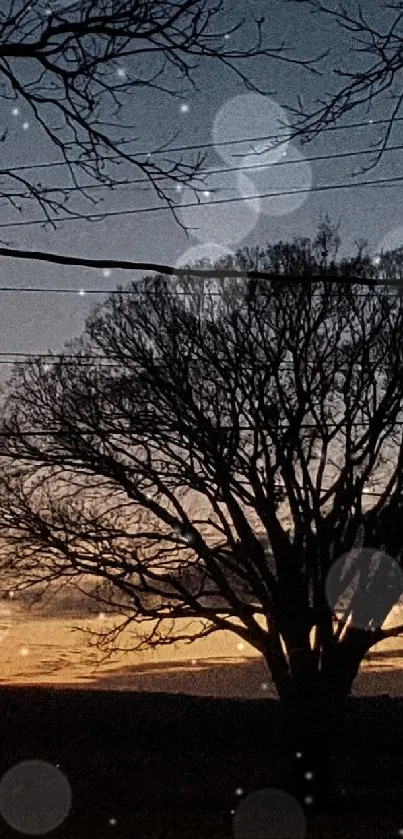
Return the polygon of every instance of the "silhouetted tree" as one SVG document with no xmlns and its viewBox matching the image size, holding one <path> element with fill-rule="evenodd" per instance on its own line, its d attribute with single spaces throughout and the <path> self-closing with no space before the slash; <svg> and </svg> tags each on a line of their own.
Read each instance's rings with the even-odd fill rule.
<svg viewBox="0 0 403 839">
<path fill-rule="evenodd" d="M 119 290 L 89 316 L 84 334 L 45 371 L 42 359 L 34 359 L 16 371 L 7 389 L 0 432 L 1 476 L 0 526 L 3 578 L 18 577 L 14 590 L 39 587 L 39 592 L 90 576 L 109 583 L 108 606 L 121 614 L 121 622 L 96 639 L 102 649 L 115 649 L 122 629 L 138 625 L 137 649 L 229 630 L 264 655 L 287 716 L 292 748 L 302 747 L 324 774 L 327 755 L 333 747 L 343 707 L 364 656 L 374 644 L 402 630 L 381 627 L 402 592 L 402 495 L 403 303 L 398 291 L 381 284 L 364 288 L 348 279 L 346 263 L 322 280 L 323 262 L 315 242 L 305 240 L 300 259 L 310 266 L 313 282 L 295 281 L 285 271 L 284 282 L 256 281 L 251 295 L 248 279 L 217 283 L 190 276 L 177 282 L 161 276 Z M 296 244 L 241 251 L 233 259 L 242 270 L 270 270 L 299 249 Z M 373 499 L 365 494 L 370 486 L 380 492 Z"/>
</svg>

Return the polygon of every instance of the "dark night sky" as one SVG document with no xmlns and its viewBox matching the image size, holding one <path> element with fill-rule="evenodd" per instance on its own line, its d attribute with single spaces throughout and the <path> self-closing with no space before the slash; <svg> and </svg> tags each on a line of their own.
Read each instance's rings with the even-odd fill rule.
<svg viewBox="0 0 403 839">
<path fill-rule="evenodd" d="M 297 105 L 297 95 L 302 93 L 307 106 L 333 87 L 331 68 L 342 64 L 349 69 L 356 60 L 349 50 L 349 37 L 328 20 L 310 15 L 307 7 L 271 0 L 269 15 L 267 2 L 251 2 L 253 10 L 267 15 L 265 31 L 273 47 L 283 40 L 302 58 L 312 57 L 332 45 L 331 57 L 322 62 L 323 78 L 315 78 L 299 67 L 276 60 L 251 60 L 247 68 L 254 81 L 269 86 L 273 95 L 267 98 L 267 110 L 250 105 L 246 110 L 229 104 L 234 97 L 247 93 L 239 79 L 216 63 L 205 62 L 196 75 L 200 91 L 189 90 L 182 100 L 189 110 L 181 110 L 181 102 L 157 91 L 135 90 L 121 119 L 137 123 L 138 150 L 152 150 L 182 128 L 172 146 L 211 143 L 214 123 L 221 139 L 238 139 L 247 119 L 259 122 L 269 135 L 275 106 Z M 341 219 L 342 254 L 353 252 L 356 238 L 367 237 L 371 252 L 376 253 L 380 246 L 397 247 L 403 240 L 403 224 L 400 198 L 401 186 L 367 187 L 307 193 L 295 207 L 283 200 L 281 215 L 272 215 L 263 199 L 265 211 L 253 214 L 243 201 L 219 208 L 223 236 L 226 225 L 234 231 L 232 240 L 220 242 L 226 252 L 245 244 L 263 244 L 300 235 L 314 236 L 321 214 L 328 212 L 333 220 Z M 15 247 L 53 251 L 85 257 L 131 259 L 176 263 L 201 242 L 193 237 L 188 240 L 166 209 L 154 213 L 113 216 L 97 224 L 80 221 L 60 222 L 56 231 L 42 229 L 41 225 L 1 227 L 11 221 L 25 221 L 42 217 L 33 202 L 20 215 L 3 206 L 0 225 L 0 239 Z M 87 315 L 100 296 L 0 293 L 0 352 L 43 352 L 60 349 L 64 341 L 81 333 Z M 68 268 L 1 257 L 1 285 L 111 289 L 134 278 L 135 273 L 112 271 L 108 277 L 96 270 Z M 47 146 L 32 116 L 23 104 L 18 114 L 11 113 L 15 104 L 3 101 L 0 107 L 1 126 L 10 128 L 9 138 L 0 148 L 3 168 L 30 163 L 37 164 L 57 160 L 56 150 Z M 369 158 L 348 157 L 338 160 L 284 165 L 277 168 L 275 184 L 269 170 L 256 175 L 257 191 L 282 190 L 336 183 L 355 182 L 350 173 Z M 345 122 L 367 121 L 366 127 L 327 132 L 309 145 L 289 147 L 285 160 L 366 149 L 378 137 L 377 130 L 368 120 L 387 116 L 387 102 L 375 102 L 370 113 L 355 110 Z M 156 195 L 133 186 L 117 194 L 103 193 L 105 199 L 98 211 L 163 206 Z M 400 151 L 387 153 L 382 164 L 361 178 L 374 180 L 399 175 Z M 67 170 L 49 168 L 39 176 L 50 185 L 69 182 Z M 232 0 L 226 22 L 228 29 L 248 7 L 247 3 Z M 382 20 L 376 1 L 366 0 L 365 9 L 368 19 Z M 212 168 L 228 166 L 213 149 L 206 162 Z M 400 143 L 402 129 L 398 123 L 392 133 L 390 143 Z M 233 190 L 236 186 L 236 175 L 225 175 L 225 186 Z M 215 215 L 209 227 L 220 239 Z M 225 106 L 225 126 L 218 115 Z M 8 374 L 10 367 L 2 366 L 0 376 Z M 193 152 L 185 152 L 186 159 L 191 161 Z M 209 225 L 202 241 L 208 241 Z M 134 171 L 131 177 L 140 177 L 141 173 Z"/>
</svg>

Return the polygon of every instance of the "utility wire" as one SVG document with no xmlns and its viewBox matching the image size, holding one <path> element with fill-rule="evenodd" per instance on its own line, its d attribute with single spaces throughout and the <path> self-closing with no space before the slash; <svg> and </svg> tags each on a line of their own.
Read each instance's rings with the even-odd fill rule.
<svg viewBox="0 0 403 839">
<path fill-rule="evenodd" d="M 108 361 L 109 363 L 100 366 L 116 369 L 122 369 L 122 365 L 133 360 L 133 359 L 124 355 L 119 362 L 110 361 L 109 356 L 103 354 L 95 355 L 88 353 L 83 353 L 78 356 L 73 354 L 65 354 L 62 350 L 58 352 L 41 353 L 43 352 L 34 353 L 5 351 L 0 352 L 0 363 L 15 364 L 24 364 L 28 361 L 46 360 L 49 364 L 52 362 L 62 365 L 86 366 L 93 367 L 94 362 L 103 361 Z M 277 369 L 289 372 L 294 370 L 293 365 L 289 362 L 280 362 Z M 254 366 L 267 370 L 267 365 L 263 362 Z M 16 355 L 17 359 L 5 359 L 3 358 Z M 81 363 L 84 358 L 84 363 Z M 283 366 L 288 364 L 290 366 Z"/>
<path fill-rule="evenodd" d="M 210 273 L 193 269 L 174 269 L 170 266 L 157 266 L 147 263 L 134 263 L 123 265 L 117 261 L 99 261 L 95 266 L 93 261 L 76 260 L 68 257 L 56 258 L 47 255 L 46 261 L 58 262 L 60 264 L 83 264 L 87 265 L 92 262 L 91 267 L 137 268 L 141 270 L 155 270 L 162 273 L 178 275 L 212 276 L 217 277 L 220 273 L 214 270 Z M 231 203 L 242 200 L 251 200 L 255 198 L 276 197 L 301 193 L 307 193 L 335 189 L 342 189 L 360 186 L 369 186 L 395 184 L 403 180 L 398 177 L 350 184 L 330 185 L 325 185 L 308 189 L 271 193 L 253 196 L 214 201 L 208 204 Z M 259 141 L 272 139 L 277 140 L 281 134 L 252 138 L 247 138 L 219 143 L 210 143 L 169 148 L 162 151 L 150 152 L 138 152 L 139 155 L 153 156 L 165 154 L 172 151 L 180 151 L 213 148 L 247 142 Z M 0 291 L 16 292 L 57 293 L 94 293 L 98 294 L 131 293 L 136 291 L 98 290 L 84 290 L 33 288 L 20 288 L 2 287 Z M 110 216 L 135 214 L 142 212 L 154 212 L 171 209 L 167 207 L 157 207 L 95 214 L 91 214 L 90 218 L 103 218 Z M 276 279 L 281 282 L 290 281 L 292 277 L 280 275 L 276 277 L 258 272 L 231 272 L 225 271 L 223 276 L 246 276 L 254 278 Z M 306 161 L 328 160 L 332 159 L 350 157 L 373 152 L 373 149 L 340 153 L 331 155 L 313 156 Z M 348 124 L 344 126 L 339 125 L 325 127 L 324 131 L 342 130 L 371 125 L 377 125 L 387 123 L 387 119 L 373 120 L 370 124 L 366 121 Z M 30 164 L 13 168 L 13 172 L 31 169 L 44 169 L 67 165 L 63 162 L 49 162 L 45 164 Z M 1 223 L 0 227 L 24 226 L 45 223 L 43 219 L 14 223 Z M 33 356 L 23 353 L 0 353 L 1 356 L 16 355 L 36 358 L 40 357 L 55 360 L 55 357 L 48 354 L 37 354 Z M 218 174 L 222 172 L 239 171 L 236 166 L 224 169 L 214 170 L 208 170 L 202 174 Z M 343 280 L 363 284 L 380 284 L 378 280 L 364 281 L 360 278 L 350 278 Z M 22 432 L 21 436 L 46 436 L 50 433 L 62 434 L 62 432 Z M 44 190 L 45 192 L 60 191 L 74 191 L 79 187 L 60 187 Z M 123 181 L 116 184 L 124 185 L 145 182 L 149 179 L 139 179 L 131 181 Z M 81 215 L 74 218 L 69 216 L 59 218 L 58 221 L 71 221 L 82 220 Z M 343 281 L 341 277 L 333 278 L 310 278 L 311 282 L 320 282 L 324 279 Z M 0 358 L 0 363 L 11 364 L 24 364 L 26 361 L 8 361 Z M 94 189 L 108 186 L 98 184 L 94 185 L 82 186 L 81 189 Z M 301 161 L 278 161 L 276 165 L 290 165 Z M 8 432 L 0 432 L 0 437 L 14 437 L 19 435 Z M 241 170 L 266 168 L 264 164 L 242 168 Z M 365 491 L 365 495 L 379 497 L 384 493 Z M 401 150 L 403 145 L 388 147 L 385 151 Z M 207 206 L 196 202 L 191 204 L 183 205 L 183 209 L 193 206 Z M 369 423 L 352 423 L 354 427 L 368 427 Z M 22 256 L 19 252 L 5 254 L 0 251 L 0 255 Z M 302 424 L 304 428 L 315 428 L 316 424 Z M 23 258 L 45 258 L 43 257 L 24 255 Z M 117 159 L 119 155 L 104 158 L 110 160 Z M 403 118 L 397 117 L 394 122 L 400 122 Z M 81 362 L 76 359 L 73 363 L 77 365 Z M 181 209 L 181 205 L 176 205 L 174 209 Z M 114 367 L 113 363 L 102 366 Z M 277 484 L 277 488 L 283 488 L 281 484 Z M 403 425 L 400 421 L 394 425 Z M 253 430 L 249 427 L 242 430 Z M 0 174 L 8 174 L 5 170 Z M 161 176 L 160 180 L 168 176 Z M 213 296 L 219 296 L 218 292 Z M 74 163 L 79 161 L 70 161 Z"/>
<path fill-rule="evenodd" d="M 52 361 L 62 366 L 88 367 L 92 367 L 91 362 L 107 360 L 109 356 L 93 356 L 89 355 L 76 357 L 72 354 L 63 356 L 63 360 L 60 360 L 54 355 L 42 353 L 35 354 L 21 353 L 11 353 L 1 352 L 0 356 L 7 356 L 11 355 L 24 356 L 24 359 L 8 361 L 0 358 L 0 364 L 23 365 L 32 360 L 34 361 L 50 359 L 49 366 Z M 122 361 L 120 364 L 114 363 L 104 364 L 98 365 L 102 368 L 122 369 Z M 368 428 L 372 423 L 355 421 L 350 426 L 357 428 Z M 56 432 L 34 431 L 28 432 L 22 432 L 22 436 L 33 434 L 43 435 Z M 306 429 L 317 428 L 317 423 L 301 423 L 300 428 Z M 244 431 L 254 431 L 254 426 L 244 426 L 239 430 Z M 327 427 L 335 427 L 341 424 L 335 421 L 330 423 L 326 423 Z M 393 426 L 403 426 L 403 420 L 396 420 Z M 82 358 L 88 359 L 84 364 L 81 360 Z M 284 369 L 287 370 L 293 370 L 292 366 Z M 71 359 L 71 361 L 64 361 L 65 358 Z M 8 432 L 2 435 L 8 436 Z M 262 363 L 261 368 L 265 367 Z M 57 430 L 56 433 L 62 433 Z M 287 428 L 287 426 L 282 427 Z"/>
<path fill-rule="evenodd" d="M 162 150 L 150 151 L 141 151 L 137 152 L 138 156 L 154 157 L 164 155 L 171 152 L 201 150 L 210 148 L 214 149 L 249 142 L 260 142 L 270 140 L 277 140 L 284 136 L 284 140 L 278 144 L 278 148 L 287 143 L 289 136 L 288 132 L 280 132 L 272 135 L 263 135 L 255 137 L 248 137 L 236 140 L 196 144 L 168 147 Z M 337 125 L 327 126 L 323 128 L 323 132 L 341 131 L 350 129 L 381 125 L 389 123 L 390 119 L 380 119 L 376 120 L 355 122 L 344 125 Z M 13 171 L 21 171 L 29 169 L 43 169 L 59 167 L 66 167 L 66 161 L 51 161 L 41 164 L 27 164 L 13 167 Z M 121 155 L 117 154 L 103 157 L 103 161 L 112 161 L 117 159 L 121 159 Z M 71 165 L 83 163 L 79 159 L 68 161 Z M 394 124 L 403 121 L 403 117 L 394 117 Z M 88 157 L 85 162 L 95 162 L 97 158 Z M 0 170 L 0 174 L 7 174 L 9 170 Z M 371 148 L 370 152 L 376 151 Z"/>
<path fill-rule="evenodd" d="M 20 434 L 9 432 L 0 432 L 0 438 L 11 439 L 15 437 L 36 436 L 63 436 L 63 432 L 56 430 L 52 431 L 28 432 L 21 432 Z M 366 490 L 362 494 L 368 496 L 380 497 L 385 493 Z M 122 435 L 117 432 L 113 433 L 109 432 L 106 436 L 109 438 L 115 436 L 121 437 Z M 284 485 L 280 483 L 275 483 L 274 486 L 279 489 L 284 489 Z M 321 492 L 327 492 L 331 487 L 321 487 Z M 237 481 L 244 485 L 248 483 L 247 481 Z M 86 433 L 91 435 L 91 432 Z"/>
<path fill-rule="evenodd" d="M 373 153 L 374 149 L 364 149 L 356 151 L 343 152 L 305 157 L 302 161 L 298 159 L 290 160 L 279 160 L 272 163 L 253 164 L 239 167 L 235 166 L 212 169 L 205 169 L 198 177 L 215 174 L 225 174 L 235 172 L 243 173 L 252 170 L 267 169 L 272 166 L 284 166 L 301 165 L 301 162 L 308 162 L 327 161 L 335 159 L 341 159 Z M 149 178 L 138 178 L 134 179 L 127 179 L 119 181 L 113 181 L 113 186 L 105 183 L 88 184 L 77 186 L 41 187 L 40 193 L 41 197 L 45 194 L 56 192 L 77 192 L 83 190 L 87 191 L 91 190 L 106 189 L 110 190 L 114 189 L 118 186 L 131 186 L 137 184 L 147 184 L 151 190 Z M 398 151 L 403 149 L 403 143 L 386 147 L 385 152 Z M 7 192 L 7 197 L 21 198 L 27 195 L 23 192 L 11 193 Z M 171 180 L 169 175 L 156 176 L 155 181 Z M 0 175 L 7 174 L 7 170 L 2 170 Z M 14 167 L 13 172 L 17 170 L 24 167 Z M 257 153 L 256 160 L 258 161 L 261 155 Z"/>
<path fill-rule="evenodd" d="M 90 294 L 146 294 L 135 289 L 80 289 L 25 287 L 0 287 L 0 292 L 22 293 L 27 292 L 40 293 L 51 293 L 72 294 L 83 296 Z M 344 283 L 352 281 L 358 285 L 379 286 L 384 286 L 389 284 L 385 281 L 357 278 L 349 278 L 345 279 L 337 278 L 336 280 L 328 278 L 325 281 L 331 281 Z M 262 279 L 267 279 L 282 282 L 288 282 L 282 275 L 273 278 L 271 275 L 263 275 Z M 225 276 L 240 277 L 246 276 L 239 272 L 230 274 L 225 272 Z M 185 275 L 197 275 L 197 272 L 188 269 L 181 272 Z M 248 272 L 248 278 L 252 278 L 255 276 L 261 276 L 261 272 Z M 202 273 L 207 277 L 216 277 L 218 273 L 209 273 L 205 271 Z M 357 294 L 355 298 L 367 299 L 369 295 L 363 294 Z M 318 280 L 313 278 L 308 278 L 307 283 L 318 282 Z M 397 281 L 393 280 L 389 282 L 391 286 L 397 286 Z M 186 292 L 177 292 L 178 296 L 187 296 Z M 220 296 L 219 292 L 210 292 L 211 296 Z M 401 279 L 399 288 L 403 288 L 403 279 Z M 155 297 L 158 296 L 154 293 L 149 295 Z M 298 279 L 289 281 L 296 283 Z M 197 294 L 197 292 L 189 292 L 189 294 Z M 150 270 L 160 270 L 155 267 Z M 169 273 L 176 274 L 176 270 Z M 198 276 L 202 275 L 201 271 Z"/>
<path fill-rule="evenodd" d="M 13 432 L 0 432 L 0 436 L 7 437 L 43 436 L 54 435 L 62 436 L 66 433 L 59 429 L 39 430 L 33 429 L 29 431 Z M 346 421 L 351 427 L 360 428 L 370 428 L 372 423 L 355 421 L 350 423 L 347 419 Z M 316 423 L 302 423 L 299 428 L 306 429 L 312 429 L 318 427 Z M 337 421 L 325 423 L 327 428 L 334 428 L 342 423 Z M 246 431 L 255 432 L 255 426 L 243 426 L 239 431 Z M 123 432 L 107 432 L 107 436 L 122 436 Z M 392 424 L 395 426 L 403 426 L 403 420 L 397 420 Z M 289 426 L 282 425 L 280 430 L 287 430 Z M 93 435 L 94 432 L 80 432 L 86 435 Z M 221 431 L 226 430 L 231 433 L 231 426 L 225 429 L 221 429 Z M 119 420 L 119 417 L 114 418 Z"/>
<path fill-rule="evenodd" d="M 110 295 L 119 294 L 136 294 L 140 296 L 147 294 L 137 289 L 71 289 L 61 288 L 0 287 L 0 292 L 16 293 L 33 292 L 40 294 L 45 293 L 52 293 L 73 294 L 83 296 L 90 294 L 106 294 Z M 376 281 L 364 280 L 357 278 L 353 282 L 363 285 L 375 285 L 384 286 L 389 284 L 385 281 Z M 183 292 L 177 291 L 176 295 L 181 296 L 198 295 L 196 291 Z M 403 277 L 400 281 L 392 280 L 390 282 L 391 286 L 397 286 L 398 282 L 400 283 L 399 288 L 403 288 Z M 368 294 L 359 294 L 355 295 L 355 299 L 368 299 Z M 208 293 L 212 297 L 220 297 L 221 293 L 212 291 Z M 339 278 L 340 282 L 350 282 L 350 278 L 345 279 Z M 196 272 L 187 269 L 186 273 L 190 275 Z M 157 297 L 156 293 L 149 293 L 149 297 Z M 206 270 L 205 276 L 216 276 L 216 274 L 208 274 Z M 319 280 L 311 279 L 307 282 L 316 282 Z M 313 294 L 312 297 L 319 297 L 319 294 Z M 240 271 L 238 277 L 244 276 Z M 299 278 L 290 281 L 297 282 Z M 249 272 L 249 276 L 253 273 L 254 272 Z M 283 277 L 282 281 L 287 282 Z"/>
<path fill-rule="evenodd" d="M 252 201 L 257 199 L 270 198 L 276 198 L 301 194 L 308 194 L 326 191 L 378 186 L 395 186 L 403 181 L 403 176 L 374 180 L 370 180 L 344 184 L 331 184 L 301 189 L 264 193 L 217 200 L 206 203 L 198 201 L 185 204 L 173 204 L 169 206 L 134 208 L 127 210 L 106 211 L 102 213 L 88 213 L 87 221 L 103 220 L 109 217 L 116 217 L 157 212 L 169 212 L 186 209 L 193 207 L 202 207 Z M 68 215 L 50 219 L 42 219 L 0 223 L 0 228 L 4 228 L 50 224 L 62 221 L 68 221 L 73 222 L 78 221 L 83 222 L 83 215 Z"/>
<path fill-rule="evenodd" d="M 354 284 L 367 287 L 386 285 L 396 286 L 403 281 L 398 279 L 383 281 L 378 278 L 364 278 L 352 276 L 342 278 L 338 275 L 330 275 L 297 276 L 254 270 L 236 270 L 232 268 L 221 268 L 201 269 L 193 267 L 179 267 L 151 262 L 144 262 L 110 259 L 94 259 L 70 256 L 40 251 L 28 251 L 5 247 L 0 247 L 0 256 L 59 264 L 86 267 L 97 269 L 110 269 L 151 271 L 172 276 L 223 278 L 261 279 L 277 283 L 300 283 L 307 284 L 327 282 Z M 9 292 L 53 293 L 80 294 L 131 294 L 136 293 L 136 289 L 114 289 L 110 290 L 100 289 L 48 289 L 41 287 L 8 287 L 2 286 L 0 291 Z"/>
</svg>

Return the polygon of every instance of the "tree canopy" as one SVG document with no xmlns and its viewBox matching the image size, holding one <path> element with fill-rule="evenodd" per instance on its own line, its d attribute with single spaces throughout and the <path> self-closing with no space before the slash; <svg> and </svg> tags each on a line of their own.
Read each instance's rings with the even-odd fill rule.
<svg viewBox="0 0 403 839">
<path fill-rule="evenodd" d="M 175 281 L 160 275 L 120 289 L 90 315 L 83 335 L 45 367 L 42 359 L 34 359 L 16 371 L 9 383 L 2 412 L 0 452 L 4 466 L 1 479 L 0 532 L 3 538 L 3 582 L 9 571 L 18 577 L 20 588 L 93 578 L 107 584 L 106 603 L 120 614 L 121 622 L 99 642 L 113 647 L 123 627 L 139 626 L 135 648 L 229 629 L 264 654 L 281 698 L 297 687 L 337 681 L 338 691 L 348 693 L 365 653 L 376 643 L 396 631 L 380 628 L 403 590 L 401 568 L 402 415 L 403 311 L 400 292 L 381 283 L 365 290 L 348 279 L 358 260 L 324 263 L 324 252 L 337 256 L 338 234 L 325 219 L 314 242 L 307 239 L 239 251 L 235 258 L 239 269 L 283 270 L 284 282 L 205 280 L 191 276 Z M 378 570 L 362 561 L 363 548 L 382 560 Z M 172 632 L 174 620 L 190 619 L 190 626 Z M 214 267 L 232 266 L 233 256 Z M 329 573 L 340 564 L 329 588 Z M 336 613 L 344 596 L 344 614 Z M 293 276 L 299 260 L 299 282 Z M 304 284 L 304 271 L 313 281 Z"/>
</svg>

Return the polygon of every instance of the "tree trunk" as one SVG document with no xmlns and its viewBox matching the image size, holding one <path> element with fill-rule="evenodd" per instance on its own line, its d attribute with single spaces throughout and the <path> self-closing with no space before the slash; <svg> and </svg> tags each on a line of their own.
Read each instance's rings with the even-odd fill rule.
<svg viewBox="0 0 403 839">
<path fill-rule="evenodd" d="M 288 654 L 289 664 L 284 673 L 280 668 L 274 677 L 284 715 L 285 747 L 289 762 L 289 770 L 283 786 L 303 804 L 310 808 L 326 807 L 341 792 L 335 772 L 337 755 L 342 751 L 346 702 L 363 658 L 371 645 L 370 633 L 350 628 L 343 640 L 326 646 L 322 653 L 320 669 L 306 637 L 293 625 L 293 633 L 284 632 Z M 270 668 L 269 655 L 266 659 Z"/>
<path fill-rule="evenodd" d="M 316 807 L 327 806 L 340 794 L 340 784 L 336 774 L 336 758 L 342 754 L 346 703 L 363 657 L 362 649 L 357 647 L 354 639 L 347 644 L 338 644 L 330 654 L 324 667 L 312 678 L 312 672 L 307 672 L 305 680 L 301 673 L 299 679 L 294 681 L 293 688 L 286 700 L 282 702 L 285 717 L 286 731 L 286 745 L 290 760 L 290 772 L 287 782 L 289 791 L 303 803 L 304 798 L 312 796 Z M 306 777 L 304 773 L 312 773 L 313 777 Z"/>
<path fill-rule="evenodd" d="M 340 786 L 336 774 L 336 762 L 342 748 L 344 721 L 344 703 L 341 696 L 336 703 L 332 697 L 323 693 L 321 697 L 311 695 L 309 699 L 301 701 L 291 709 L 293 719 L 290 727 L 288 740 L 290 759 L 290 773 L 289 778 L 290 792 L 302 803 L 308 799 L 313 798 L 315 808 L 328 806 L 340 793 Z"/>
<path fill-rule="evenodd" d="M 305 690 L 296 691 L 284 709 L 286 729 L 286 745 L 289 763 L 289 770 L 286 780 L 287 790 L 303 804 L 316 809 L 328 806 L 339 792 L 335 770 L 335 760 L 342 745 L 342 736 L 344 723 L 345 697 L 320 684 L 319 678 L 317 684 Z"/>
</svg>

